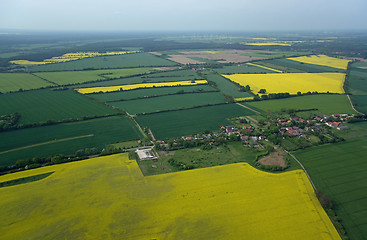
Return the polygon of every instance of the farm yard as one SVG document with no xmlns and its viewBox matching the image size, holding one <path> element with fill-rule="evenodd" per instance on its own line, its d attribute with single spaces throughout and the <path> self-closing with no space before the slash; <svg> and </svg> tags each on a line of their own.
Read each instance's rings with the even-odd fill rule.
<svg viewBox="0 0 367 240">
<path fill-rule="evenodd" d="M 236 239 L 245 236 L 251 239 L 265 239 L 270 235 L 281 236 L 282 239 L 341 239 L 318 201 L 305 174 L 301 170 L 279 174 L 272 174 L 261 172 L 244 163 L 145 177 L 141 173 L 136 162 L 128 159 L 127 154 L 119 154 L 82 161 L 46 167 L 0 177 L 0 182 L 48 173 L 53 173 L 42 180 L 0 189 L 1 194 L 8 197 L 0 200 L 1 222 L 0 228 L 5 239 L 18 238 L 31 238 L 35 239 L 46 238 L 61 239 L 72 236 L 75 240 L 91 236 L 98 238 L 122 239 L 160 238 L 177 239 Z M 43 228 L 39 229 L 39 219 L 43 219 Z M 65 229 L 74 229 L 72 233 Z M 64 221 L 66 215 L 69 221 Z M 59 214 L 53 214 L 55 210 Z M 300 225 L 303 230 L 299 230 Z"/>
</svg>

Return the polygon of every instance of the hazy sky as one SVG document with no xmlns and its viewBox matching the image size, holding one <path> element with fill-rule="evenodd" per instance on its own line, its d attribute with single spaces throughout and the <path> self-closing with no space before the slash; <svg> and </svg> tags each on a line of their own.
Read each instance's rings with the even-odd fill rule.
<svg viewBox="0 0 367 240">
<path fill-rule="evenodd" d="M 0 28 L 13 29 L 46 30 L 173 30 L 238 30 L 242 31 L 271 30 L 326 30 L 367 29 L 367 0 L 256 0 L 158 0 L 28 0 L 0 0 Z"/>
</svg>

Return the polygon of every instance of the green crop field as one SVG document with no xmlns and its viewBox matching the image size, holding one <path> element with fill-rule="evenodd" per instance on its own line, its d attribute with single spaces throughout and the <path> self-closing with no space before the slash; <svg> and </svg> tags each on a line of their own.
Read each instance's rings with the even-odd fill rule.
<svg viewBox="0 0 367 240">
<path fill-rule="evenodd" d="M 203 107 L 185 110 L 167 112 L 147 115 L 140 115 L 136 118 L 141 126 L 145 126 L 151 129 L 156 139 L 164 139 L 172 137 L 177 137 L 201 132 L 207 130 L 218 130 L 223 125 L 227 125 L 232 124 L 226 119 L 229 118 L 239 116 L 254 115 L 255 113 L 249 110 L 234 104 L 224 104 L 222 105 Z"/>
<path fill-rule="evenodd" d="M 148 53 L 136 53 L 134 54 L 130 54 L 110 56 L 106 56 L 90 58 L 86 58 L 78 60 L 61 63 L 47 64 L 30 67 L 30 70 L 34 72 L 53 71 L 65 71 L 80 70 L 101 69 L 120 68 L 143 67 L 176 66 L 177 64 L 171 61 L 160 58 Z"/>
<path fill-rule="evenodd" d="M 0 73 L 0 93 L 5 93 L 13 91 L 25 90 L 38 89 L 44 87 L 55 86 L 55 84 L 50 83 L 41 79 L 40 78 L 27 73 Z"/>
<path fill-rule="evenodd" d="M 344 70 L 330 67 L 326 66 L 312 64 L 304 63 L 288 59 L 276 59 L 272 60 L 266 60 L 258 62 L 255 63 L 271 67 L 277 69 L 288 72 L 307 72 L 311 73 L 332 72 L 345 72 Z"/>
<path fill-rule="evenodd" d="M 356 112 L 352 108 L 350 103 L 346 95 L 333 95 L 321 94 L 319 95 L 310 95 L 280 99 L 262 101 L 254 102 L 249 102 L 248 105 L 255 107 L 266 112 L 269 110 L 273 112 L 278 112 L 284 109 L 304 110 L 317 108 L 317 109 L 325 114 L 332 114 L 337 113 L 341 114 L 348 113 L 352 114 Z"/>
<path fill-rule="evenodd" d="M 214 70 L 220 74 L 245 74 L 264 73 L 274 73 L 274 71 L 258 67 L 245 64 L 241 65 L 225 66 L 221 67 L 223 68 L 218 68 Z"/>
<path fill-rule="evenodd" d="M 154 71 L 154 68 L 128 68 L 124 69 L 118 69 L 100 70 L 78 71 L 74 71 L 52 72 L 43 72 L 35 73 L 35 75 L 48 80 L 59 85 L 65 85 L 82 83 L 91 81 L 106 80 L 113 78 L 118 78 L 130 76 L 140 74 L 146 73 Z"/>
<path fill-rule="evenodd" d="M 104 102 L 108 101 L 125 100 L 137 98 L 142 97 L 156 96 L 168 94 L 177 94 L 183 92 L 196 92 L 215 91 L 215 89 L 208 85 L 196 85 L 192 86 L 185 86 L 165 87 L 153 88 L 143 89 L 139 89 L 127 91 L 115 92 L 96 94 L 90 94 L 89 96 Z"/>
<path fill-rule="evenodd" d="M 141 99 L 125 101 L 113 102 L 108 103 L 108 104 L 126 111 L 130 114 L 149 113 L 165 110 L 169 110 L 183 108 L 212 104 L 225 103 L 225 99 L 223 95 L 217 92 L 212 92 L 208 93 L 199 93 L 181 94 L 165 96 L 151 98 L 145 99 Z"/>
<path fill-rule="evenodd" d="M 180 81 L 183 80 L 202 80 L 203 78 L 197 75 L 195 71 L 191 70 L 183 70 L 179 71 L 175 71 L 161 72 L 149 74 L 143 76 L 139 76 L 120 79 L 105 81 L 95 83 L 91 83 L 81 84 L 74 87 L 76 88 L 92 87 L 107 86 L 123 85 L 130 84 L 145 83 L 156 82 Z"/>
<path fill-rule="evenodd" d="M 348 92 L 352 94 L 351 96 L 350 94 L 351 99 L 357 110 L 358 110 L 366 114 L 367 114 L 367 69 L 363 69 L 355 67 L 358 66 L 359 62 L 355 63 L 353 63 L 349 73 L 348 82 Z"/>
<path fill-rule="evenodd" d="M 219 75 L 215 74 L 208 74 L 207 76 L 206 74 L 206 79 L 209 81 L 215 82 L 216 85 L 220 90 L 223 94 L 229 95 L 235 98 L 240 98 L 250 97 L 254 96 L 249 93 L 245 92 L 240 92 L 238 87 L 232 82 Z"/>
<path fill-rule="evenodd" d="M 301 52 L 283 51 L 274 51 L 272 52 L 266 51 L 248 50 L 248 53 L 243 53 L 240 55 L 256 57 L 273 58 L 278 58 L 296 56 L 307 55 L 311 53 L 306 52 Z"/>
<path fill-rule="evenodd" d="M 19 123 L 22 124 L 28 124 L 32 123 L 45 122 L 48 120 L 58 120 L 56 121 L 72 118 L 78 118 L 96 116 L 102 116 L 102 115 L 115 113 L 118 112 L 83 96 L 67 90 L 61 91 L 54 91 L 44 89 L 46 90 L 39 90 L 15 93 L 4 94 L 0 95 L 0 115 L 11 114 L 18 112 L 21 116 Z"/>
<path fill-rule="evenodd" d="M 305 167 L 317 188 L 329 195 L 333 202 L 336 212 L 343 224 L 350 239 L 367 239 L 367 230 L 366 226 L 367 212 L 367 182 L 366 178 L 367 166 L 366 155 L 367 157 L 367 137 L 365 137 L 349 141 L 335 144 L 330 144 L 311 148 L 295 152 L 295 156 L 300 160 Z"/>
<path fill-rule="evenodd" d="M 5 132 L 0 133 L 0 166 L 14 164 L 17 160 L 24 159 L 30 159 L 34 157 L 43 157 L 52 156 L 58 154 L 72 154 L 80 149 L 97 147 L 100 150 L 106 147 L 108 144 L 142 138 L 132 121 L 126 117 L 116 116 L 114 117 L 102 118 L 78 122 L 60 124 L 56 125 L 31 128 Z"/>
</svg>

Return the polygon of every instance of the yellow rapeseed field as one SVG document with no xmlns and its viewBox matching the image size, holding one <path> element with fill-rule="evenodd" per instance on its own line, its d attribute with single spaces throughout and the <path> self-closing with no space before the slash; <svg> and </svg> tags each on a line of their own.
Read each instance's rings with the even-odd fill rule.
<svg viewBox="0 0 367 240">
<path fill-rule="evenodd" d="M 277 72 L 282 73 L 282 71 L 272 68 L 256 64 L 252 63 L 247 63 L 247 65 L 254 66 L 269 70 Z"/>
<path fill-rule="evenodd" d="M 343 69 L 347 69 L 348 63 L 352 60 L 341 59 L 337 58 L 329 57 L 325 55 L 312 55 L 310 56 L 304 56 L 300 57 L 288 58 L 288 59 L 301 62 L 312 64 L 327 66 L 335 68 Z"/>
<path fill-rule="evenodd" d="M 201 84 L 205 84 L 209 83 L 205 80 L 197 80 L 193 81 L 189 80 L 190 81 L 179 81 L 169 82 L 149 83 L 134 84 L 126 85 L 112 86 L 100 87 L 84 88 L 76 89 L 79 93 L 86 94 L 93 93 L 106 92 L 121 91 L 138 89 L 143 88 L 163 87 L 184 86 L 197 85 Z"/>
<path fill-rule="evenodd" d="M 315 239 L 322 240 L 340 239 L 337 232 L 316 198 L 311 185 L 303 171 L 299 170 L 280 174 L 272 174 L 259 171 L 244 163 L 145 177 L 141 173 L 136 161 L 129 160 L 127 154 L 118 154 L 81 161 L 52 166 L 0 176 L 0 182 L 55 171 L 50 177 L 34 182 L 0 188 L 0 223 L 1 239 L 102 239 L 106 240 L 113 239 L 145 240 L 150 239 L 185 239 L 245 239 L 258 240 L 262 239 L 297 240 Z"/>
<path fill-rule="evenodd" d="M 253 93 L 257 94 L 260 89 L 266 89 L 266 93 L 283 93 L 287 92 L 291 94 L 296 94 L 300 91 L 301 93 L 314 92 L 316 91 L 320 93 L 344 93 L 343 85 L 345 77 L 345 74 L 341 73 L 268 73 L 266 74 L 244 74 L 222 75 L 225 77 L 243 86 L 249 85 Z"/>
<path fill-rule="evenodd" d="M 235 98 L 233 99 L 237 102 L 249 100 L 253 100 L 254 97 L 245 97 L 243 98 Z"/>
<path fill-rule="evenodd" d="M 128 53 L 134 53 L 137 51 L 120 51 L 116 52 L 107 52 L 103 53 L 95 52 L 87 52 L 67 53 L 58 57 L 53 57 L 50 59 L 46 59 L 41 62 L 39 61 L 18 60 L 10 61 L 10 63 L 20 65 L 36 65 L 54 63 L 66 62 L 69 61 L 92 57 L 103 56 L 120 55 Z"/>
<path fill-rule="evenodd" d="M 256 43 L 241 43 L 245 45 L 256 46 L 273 46 L 271 45 L 278 46 L 291 46 L 291 44 L 289 43 L 273 42 L 260 42 Z"/>
</svg>

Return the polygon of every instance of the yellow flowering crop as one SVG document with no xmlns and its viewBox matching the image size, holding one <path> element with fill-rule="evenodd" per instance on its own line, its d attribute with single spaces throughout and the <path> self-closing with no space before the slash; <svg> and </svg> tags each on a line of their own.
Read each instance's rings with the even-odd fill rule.
<svg viewBox="0 0 367 240">
<path fill-rule="evenodd" d="M 263 239 L 296 240 L 316 239 L 325 240 L 340 239 L 337 232 L 318 201 L 304 172 L 300 170 L 279 174 L 274 174 L 262 172 L 245 163 L 240 163 L 215 167 L 144 177 L 135 161 L 128 160 L 128 154 L 118 154 L 81 161 L 51 166 L 0 176 L 0 182 L 55 171 L 45 179 L 34 182 L 0 188 L 0 223 L 1 238 L 5 240 L 10 239 L 127 239 L 131 240 L 144 239 L 245 239 L 258 240 Z"/>
<path fill-rule="evenodd" d="M 249 100 L 253 100 L 253 97 L 245 97 L 243 98 L 235 98 L 234 100 L 237 102 Z"/>
<path fill-rule="evenodd" d="M 218 51 L 203 51 L 201 52 L 212 54 L 219 54 L 223 52 Z"/>
<path fill-rule="evenodd" d="M 252 63 L 247 63 L 247 65 L 249 65 L 258 67 L 269 70 L 277 72 L 282 73 L 282 71 L 272 68 L 256 64 Z"/>
<path fill-rule="evenodd" d="M 310 91 L 311 92 L 328 93 L 326 92 L 335 93 L 344 93 L 343 85 L 345 77 L 345 74 L 341 73 L 268 73 L 266 74 L 244 74 L 222 75 L 225 77 L 243 86 L 249 85 L 253 93 L 257 94 L 260 89 L 266 89 L 266 93 L 283 93 L 287 92 L 291 94 L 297 94 L 297 92 L 305 93 Z"/>
<path fill-rule="evenodd" d="M 256 43 L 241 43 L 245 45 L 256 46 L 270 46 L 274 45 L 275 47 L 275 45 L 280 46 L 290 46 L 292 45 L 288 43 L 274 42 L 260 42 Z"/>
<path fill-rule="evenodd" d="M 312 64 L 327 66 L 335 68 L 343 69 L 347 69 L 348 63 L 352 60 L 341 59 L 337 58 L 329 57 L 325 55 L 312 55 L 310 56 L 304 56 L 300 57 L 288 58 L 288 59 L 301 62 Z"/>
<path fill-rule="evenodd" d="M 92 57 L 103 56 L 120 55 L 128 53 L 134 53 L 137 51 L 120 51 L 116 52 L 107 52 L 103 53 L 95 52 L 87 52 L 67 53 L 58 57 L 53 57 L 50 59 L 46 59 L 41 62 L 39 61 L 18 60 L 10 61 L 10 63 L 20 65 L 36 65 L 54 63 L 66 62 L 69 61 Z"/>
<path fill-rule="evenodd" d="M 92 93 L 107 92 L 121 91 L 138 89 L 143 88 L 163 87 L 184 86 L 197 85 L 201 84 L 205 84 L 209 83 L 205 80 L 197 80 L 193 81 L 189 80 L 190 81 L 180 81 L 168 82 L 150 83 L 146 83 L 134 84 L 126 85 L 112 86 L 100 87 L 84 88 L 76 89 L 79 93 L 86 94 Z"/>
</svg>

